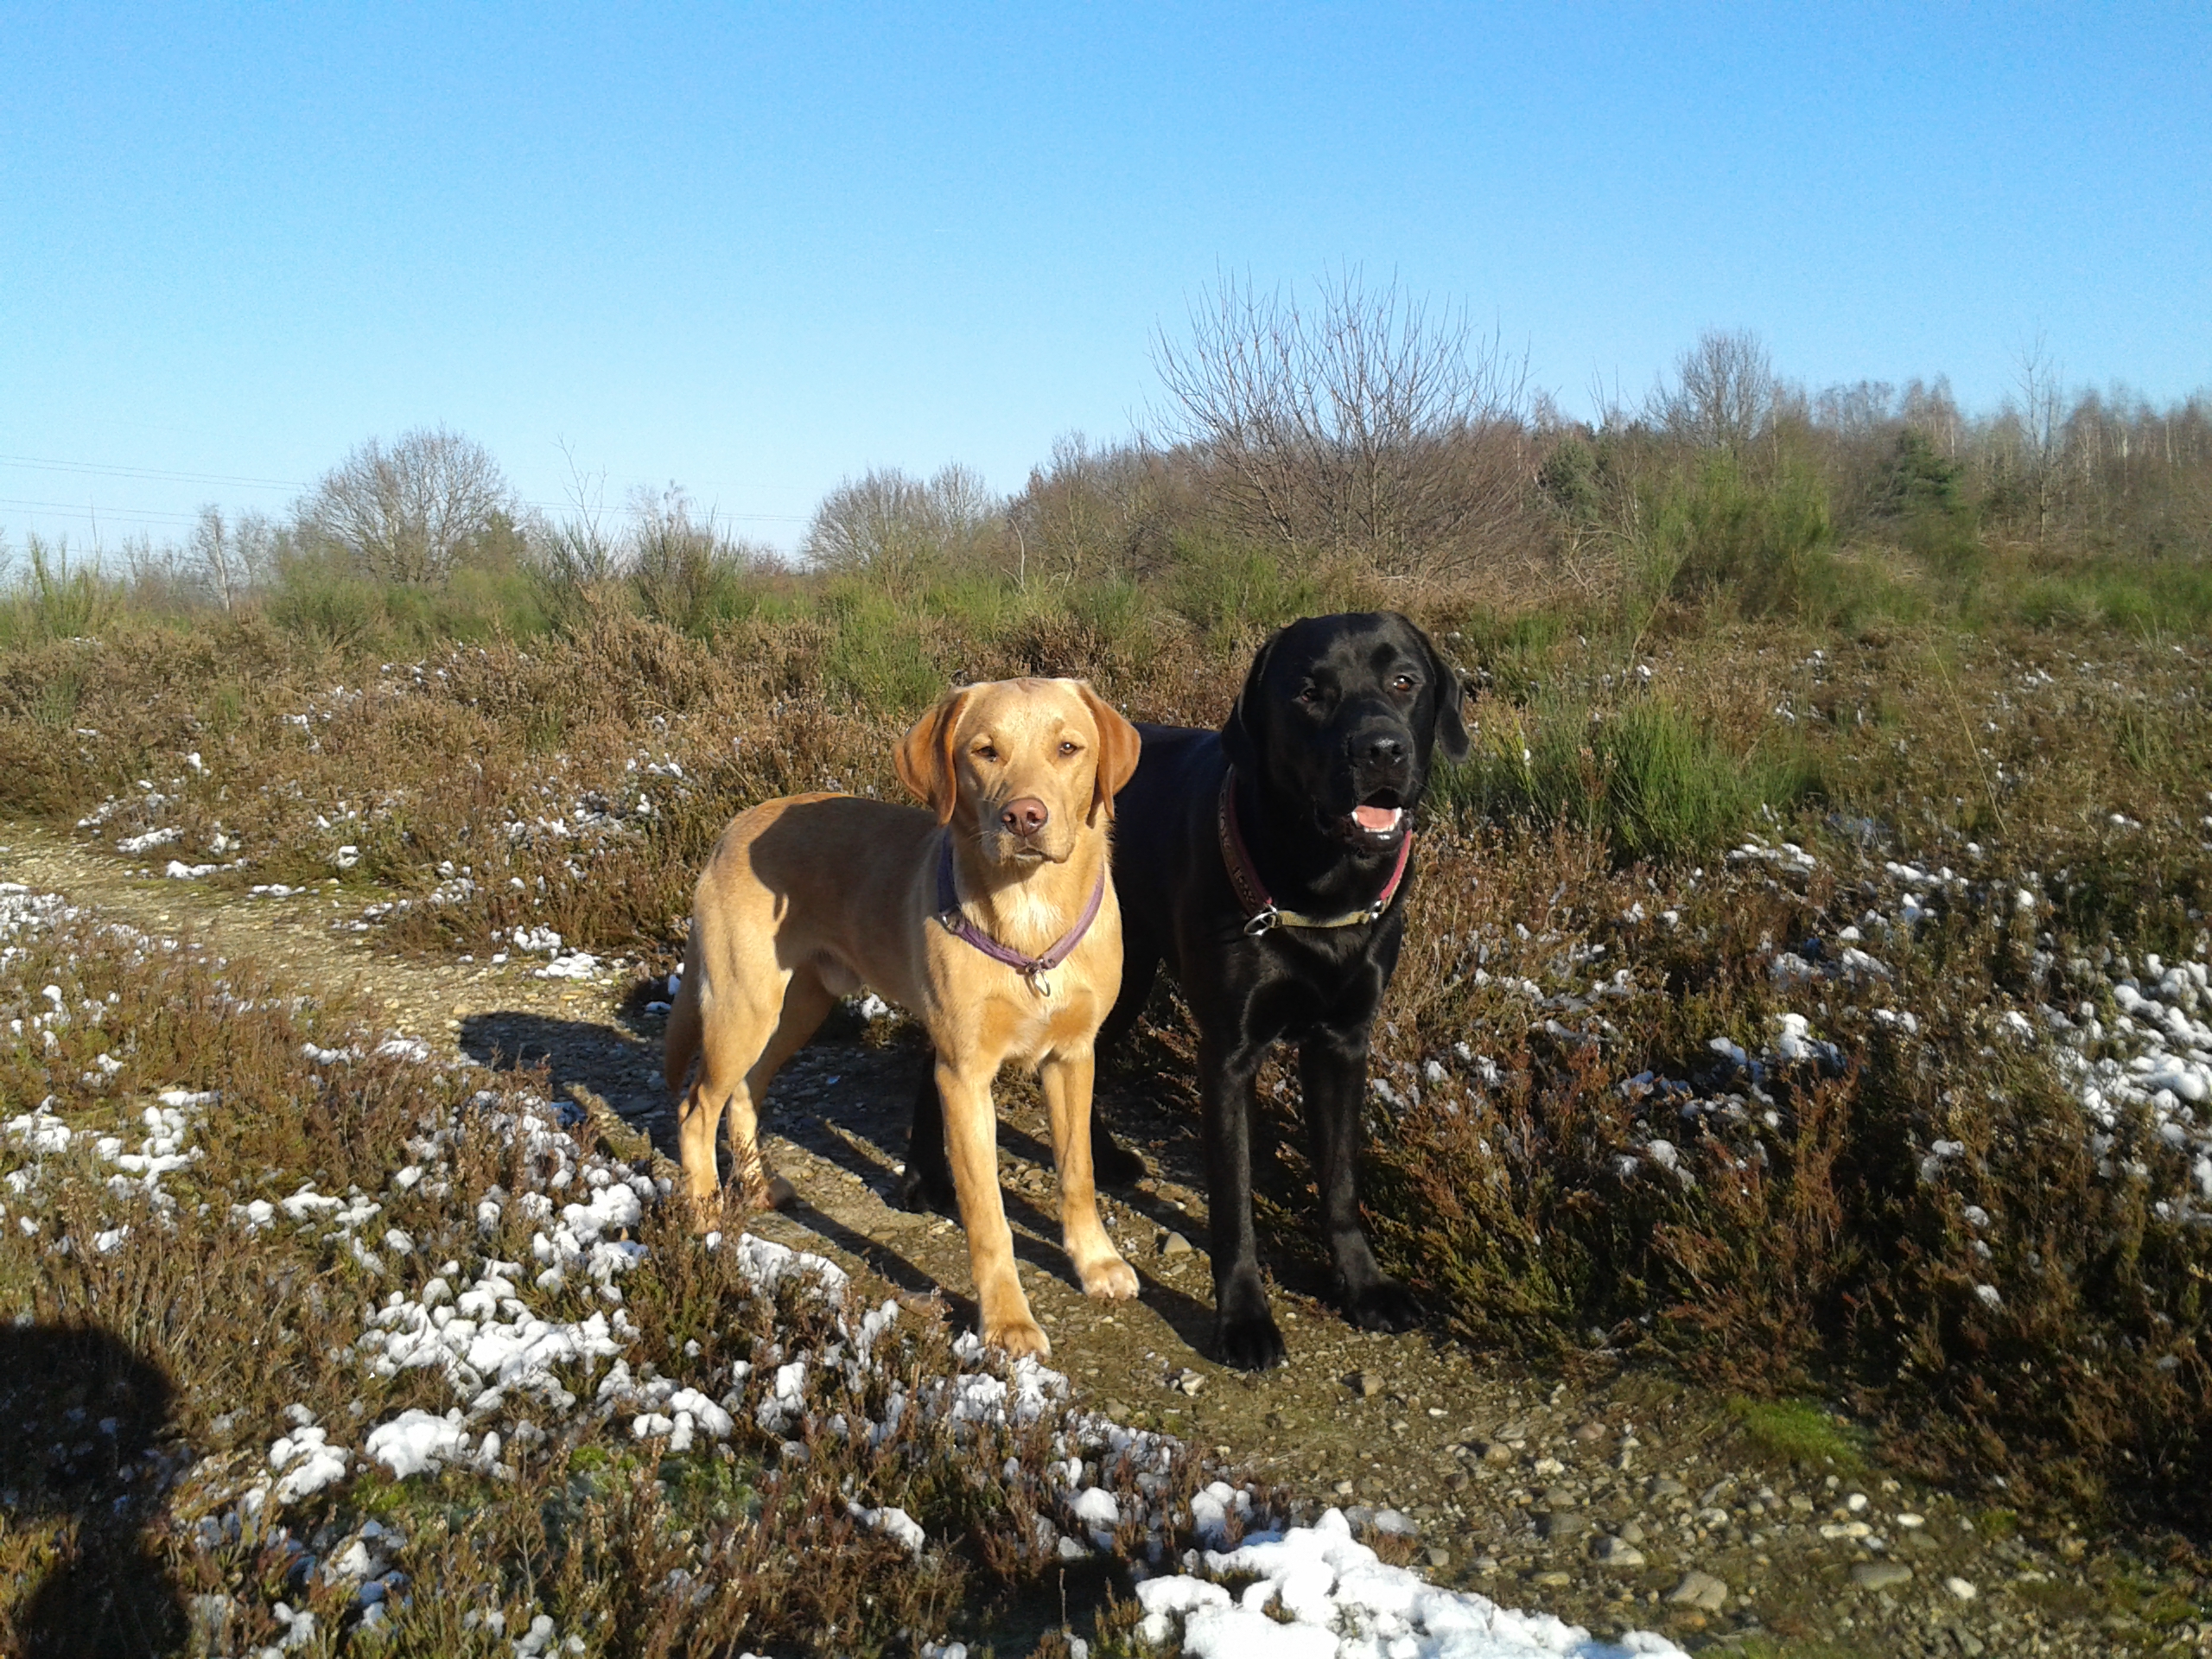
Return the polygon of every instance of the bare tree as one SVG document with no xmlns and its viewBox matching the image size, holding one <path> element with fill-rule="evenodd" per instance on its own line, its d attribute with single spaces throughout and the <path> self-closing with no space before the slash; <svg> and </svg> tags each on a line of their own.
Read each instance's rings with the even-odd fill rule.
<svg viewBox="0 0 2212 1659">
<path fill-rule="evenodd" d="M 1661 384 L 1647 404 L 1651 423 L 1701 447 L 1740 454 L 1765 426 L 1775 411 L 1779 390 L 1766 347 L 1754 333 L 1708 330 L 1676 360 L 1675 385 Z"/>
<path fill-rule="evenodd" d="M 1475 336 L 1463 312 L 1448 306 L 1434 311 L 1391 283 L 1370 292 L 1355 269 L 1321 282 L 1311 315 L 1281 289 L 1263 295 L 1249 282 L 1226 279 L 1191 308 L 1186 344 L 1156 336 L 1154 359 L 1172 404 L 1161 421 L 1168 438 L 1198 450 L 1217 468 L 1219 489 L 1238 527 L 1299 550 L 1359 548 L 1395 575 L 1447 570 L 1475 556 L 1485 533 L 1514 512 L 1526 481 L 1520 413 L 1527 368 L 1504 358 L 1497 339 Z"/>
<path fill-rule="evenodd" d="M 833 489 L 818 507 L 802 545 L 805 558 L 818 568 L 841 571 L 866 571 L 894 582 L 906 582 L 927 570 L 963 562 L 978 552 L 996 523 L 1002 506 L 978 474 L 955 462 L 944 467 L 925 482 L 894 467 L 874 469 Z"/>
<path fill-rule="evenodd" d="M 468 550 L 512 514 L 512 493 L 490 452 L 470 439 L 442 427 L 410 431 L 387 448 L 370 439 L 324 478 L 298 511 L 301 528 L 306 537 L 340 550 L 365 572 L 385 580 L 423 583 L 445 579 Z"/>
<path fill-rule="evenodd" d="M 2018 465 L 2025 493 L 2035 516 L 2037 544 L 2045 544 L 2059 487 L 2063 440 L 2059 411 L 2061 372 L 2049 353 L 2044 334 L 2039 329 L 2033 340 L 2020 346 L 2015 353 L 2015 384 L 2019 397 L 2016 411 L 2020 441 Z"/>
<path fill-rule="evenodd" d="M 201 506 L 191 536 L 190 552 L 196 572 L 227 613 L 233 607 L 234 598 L 245 586 L 245 575 L 240 550 L 219 507 L 211 504 Z"/>
</svg>

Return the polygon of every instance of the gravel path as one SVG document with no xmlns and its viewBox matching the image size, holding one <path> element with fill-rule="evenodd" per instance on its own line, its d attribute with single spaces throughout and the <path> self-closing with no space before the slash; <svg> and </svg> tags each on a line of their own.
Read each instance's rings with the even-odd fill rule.
<svg viewBox="0 0 2212 1659">
<path fill-rule="evenodd" d="M 1433 1335 L 1378 1336 L 1349 1329 L 1324 1300 L 1300 1251 L 1272 1250 L 1290 1367 L 1255 1380 L 1207 1359 L 1211 1293 L 1196 1127 L 1156 1111 L 1128 1077 L 1103 1084 L 1104 1108 L 1154 1172 L 1134 1192 L 1103 1195 L 1105 1221 L 1143 1281 L 1141 1300 L 1109 1308 L 1084 1300 L 1058 1248 L 1047 1129 L 1033 1088 L 1004 1089 L 1001 1159 L 1025 1282 L 1062 1367 L 1087 1400 L 1121 1421 L 1185 1435 L 1311 1503 L 1399 1510 L 1417 1526 L 1412 1560 L 1435 1580 L 1612 1634 L 1629 1628 L 1662 1629 L 1686 1646 L 1775 1655 L 1855 1656 L 2212 1651 L 2212 1626 L 2180 1603 L 2174 1577 L 2109 1545 L 2046 1525 L 2038 1541 L 2019 1533 L 1995 1493 L 1964 1497 L 1928 1490 L 1882 1471 L 1796 1466 L 1764 1452 L 1719 1402 L 1662 1373 L 1631 1368 L 1571 1382 L 1499 1362 Z M 602 1107 L 672 1154 L 668 1102 L 658 1079 L 659 1022 L 642 1010 L 638 970 L 614 964 L 592 983 L 539 977 L 544 957 L 496 963 L 402 957 L 378 949 L 359 918 L 364 895 L 338 888 L 252 899 L 183 880 L 140 879 L 80 844 L 28 825 L 0 825 L 0 877 L 60 892 L 151 931 L 195 935 L 223 956 L 251 958 L 319 998 L 359 997 L 382 1026 L 486 1062 L 544 1063 L 555 1090 Z M 772 1154 L 802 1195 L 793 1211 L 753 1222 L 754 1230 L 910 1290 L 938 1290 L 966 1317 L 967 1250 L 957 1226 L 890 1204 L 921 1052 L 891 1021 L 869 1033 L 851 1019 L 799 1055 L 777 1084 L 766 1120 Z"/>
</svg>

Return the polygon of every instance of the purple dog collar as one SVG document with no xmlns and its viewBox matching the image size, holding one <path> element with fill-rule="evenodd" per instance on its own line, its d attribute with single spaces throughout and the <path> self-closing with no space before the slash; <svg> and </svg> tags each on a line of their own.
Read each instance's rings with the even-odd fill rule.
<svg viewBox="0 0 2212 1659">
<path fill-rule="evenodd" d="M 1027 957 L 1003 945 L 971 923 L 959 908 L 950 836 L 944 840 L 938 870 L 938 918 L 946 930 L 988 957 L 1016 969 L 1041 997 L 1051 994 L 1042 976 L 1060 965 L 1081 942 L 1099 913 L 1106 893 L 1107 874 L 1103 868 L 1086 908 L 1071 927 L 1039 957 Z"/>
</svg>

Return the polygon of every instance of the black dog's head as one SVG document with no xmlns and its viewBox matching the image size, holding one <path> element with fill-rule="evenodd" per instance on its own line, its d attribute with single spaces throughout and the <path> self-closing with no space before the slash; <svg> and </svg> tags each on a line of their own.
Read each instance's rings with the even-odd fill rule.
<svg viewBox="0 0 2212 1659">
<path fill-rule="evenodd" d="M 1310 811 L 1318 832 L 1357 852 L 1395 853 L 1425 785 L 1436 747 L 1455 760 L 1466 755 L 1469 742 L 1460 713 L 1464 685 L 1422 630 L 1395 612 L 1305 618 L 1281 629 L 1260 649 L 1222 735 L 1230 761 L 1255 779 L 1279 812 Z"/>
</svg>

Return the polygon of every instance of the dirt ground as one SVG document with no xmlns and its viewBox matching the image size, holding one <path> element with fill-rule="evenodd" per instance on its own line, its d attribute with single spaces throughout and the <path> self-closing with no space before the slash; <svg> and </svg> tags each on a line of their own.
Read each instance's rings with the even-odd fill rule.
<svg viewBox="0 0 2212 1659">
<path fill-rule="evenodd" d="M 1419 1526 L 1414 1560 L 1438 1580 L 1611 1632 L 1658 1628 L 1688 1645 L 1770 1654 L 1845 1655 L 2212 1651 L 2211 1613 L 2162 1589 L 2158 1567 L 2049 1526 L 2031 1542 L 1990 1493 L 1943 1494 L 1880 1468 L 1792 1465 L 1758 1442 L 1720 1402 L 1661 1373 L 1593 1362 L 1580 1379 L 1533 1373 L 1430 1332 L 1382 1337 L 1351 1329 L 1326 1302 L 1294 1194 L 1280 1229 L 1262 1236 L 1291 1363 L 1257 1378 L 1224 1370 L 1208 1357 L 1212 1306 L 1197 1125 L 1160 1103 L 1155 1078 L 1103 1070 L 1100 1109 L 1152 1172 L 1135 1189 L 1103 1194 L 1104 1219 L 1143 1284 L 1138 1301 L 1109 1306 L 1084 1300 L 1058 1247 L 1048 1135 L 1036 1091 L 1018 1081 L 1001 1087 L 1001 1164 L 1026 1287 L 1080 1399 L 1122 1421 L 1173 1431 L 1307 1502 L 1399 1509 Z M 372 1022 L 489 1065 L 545 1065 L 555 1092 L 605 1107 L 664 1157 L 675 1152 L 669 1100 L 659 1077 L 660 1026 L 636 964 L 612 964 L 595 984 L 537 978 L 544 962 L 401 957 L 359 921 L 365 895 L 337 887 L 285 898 L 252 898 L 184 880 L 140 879 L 81 844 L 24 824 L 0 825 L 0 878 L 54 891 L 152 932 L 196 936 L 224 957 L 251 959 L 317 997 L 356 995 Z M 801 1194 L 797 1207 L 751 1225 L 907 1291 L 944 1293 L 951 1318 L 969 1316 L 966 1243 L 951 1221 L 905 1211 L 893 1199 L 923 1051 L 893 1020 L 870 1032 L 847 1016 L 794 1060 L 774 1087 L 766 1120 L 771 1155 Z"/>
</svg>

